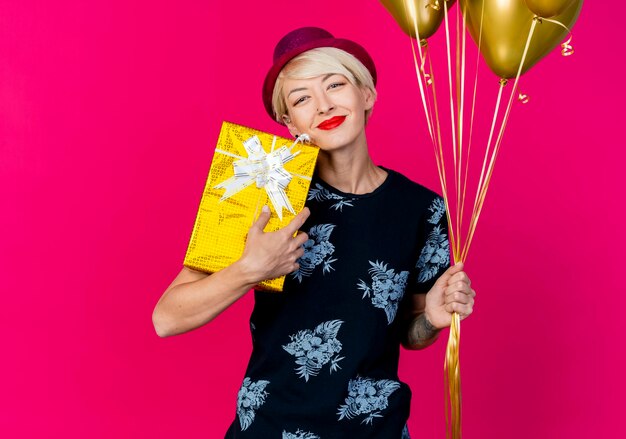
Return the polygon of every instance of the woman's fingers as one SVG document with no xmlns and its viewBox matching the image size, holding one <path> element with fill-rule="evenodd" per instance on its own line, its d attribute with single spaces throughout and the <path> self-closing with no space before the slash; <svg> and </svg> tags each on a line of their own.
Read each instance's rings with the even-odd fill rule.
<svg viewBox="0 0 626 439">
<path fill-rule="evenodd" d="M 465 282 L 469 285 L 471 286 L 471 281 L 467 275 L 463 270 L 452 275 L 448 281 L 449 285 L 450 284 L 461 281 Z"/>
<path fill-rule="evenodd" d="M 304 248 L 300 246 L 295 251 L 295 258 L 296 260 L 303 256 L 304 254 Z"/>
<path fill-rule="evenodd" d="M 471 293 L 474 291 L 468 284 L 462 281 L 458 281 L 448 285 L 445 289 L 444 296 L 449 296 L 455 294 L 453 293 L 460 292 L 469 295 L 473 297 Z"/>
<path fill-rule="evenodd" d="M 287 234 L 292 236 L 299 229 L 300 229 L 306 220 L 310 215 L 310 211 L 308 207 L 304 207 L 301 212 L 298 213 L 282 230 Z"/>
<path fill-rule="evenodd" d="M 469 316 L 473 311 L 473 305 L 468 304 L 464 304 L 456 302 L 452 302 L 445 305 L 444 309 L 449 313 L 453 313 L 455 312 L 459 314 L 463 318 Z"/>
<path fill-rule="evenodd" d="M 268 206 L 264 205 L 261 210 L 261 212 L 256 220 L 251 227 L 251 231 L 259 233 L 263 232 L 265 227 L 268 223 L 271 216 L 270 210 Z"/>
<path fill-rule="evenodd" d="M 446 288 L 444 292 L 444 309 L 450 313 L 458 313 L 462 320 L 468 316 L 473 312 L 474 298 L 476 294 L 475 290 L 470 287 L 469 280 L 466 275 L 463 276 L 464 273 L 460 272 L 455 277 L 451 277 L 449 285 Z"/>
<path fill-rule="evenodd" d="M 298 247 L 302 246 L 305 242 L 309 239 L 307 234 L 303 232 L 301 232 L 297 234 L 297 236 L 292 240 L 294 240 L 294 244 Z"/>
<path fill-rule="evenodd" d="M 298 270 L 300 266 L 297 261 L 304 255 L 305 251 L 303 245 L 309 238 L 307 234 L 298 230 L 310 215 L 310 211 L 306 207 L 284 227 L 276 232 L 264 233 L 265 227 L 269 221 L 271 215 L 268 207 L 264 206 L 257 220 L 249 230 L 245 253 L 249 253 L 249 258 L 255 261 L 260 270 L 264 272 L 263 277 L 268 279 L 288 274 Z"/>
<path fill-rule="evenodd" d="M 473 299 L 469 294 L 463 292 L 457 291 L 454 292 L 446 296 L 446 303 L 459 302 L 457 303 L 466 304 L 470 303 L 474 300 Z"/>
</svg>

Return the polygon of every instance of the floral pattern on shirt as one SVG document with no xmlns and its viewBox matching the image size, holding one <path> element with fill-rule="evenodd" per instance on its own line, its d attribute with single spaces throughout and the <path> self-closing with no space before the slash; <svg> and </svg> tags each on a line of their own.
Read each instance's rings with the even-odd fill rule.
<svg viewBox="0 0 626 439">
<path fill-rule="evenodd" d="M 408 425 L 406 423 L 403 429 L 402 434 L 402 435 L 401 439 L 411 439 L 409 433 L 408 429 Z"/>
<path fill-rule="evenodd" d="M 238 393 L 237 404 L 237 415 L 238 415 L 242 431 L 246 430 L 251 425 L 255 418 L 256 411 L 264 404 L 269 393 L 264 390 L 270 381 L 264 380 L 253 381 L 248 377 L 246 376 Z"/>
<path fill-rule="evenodd" d="M 380 413 L 388 406 L 388 397 L 401 386 L 395 381 L 386 379 L 376 380 L 370 378 L 358 377 L 349 381 L 348 388 L 348 396 L 345 400 L 345 404 L 341 405 L 338 410 L 339 420 L 346 419 L 352 419 L 362 415 L 366 415 L 361 423 L 371 424 L 375 418 L 384 416 Z"/>
<path fill-rule="evenodd" d="M 421 283 L 426 282 L 433 278 L 441 269 L 449 266 L 450 262 L 450 258 L 449 243 L 447 235 L 441 225 L 437 225 L 429 234 L 415 267 L 419 270 L 417 281 Z"/>
<path fill-rule="evenodd" d="M 320 439 L 320 437 L 319 436 L 312 433 L 303 431 L 299 429 L 295 433 L 291 433 L 284 431 L 283 430 L 282 439 Z"/>
<path fill-rule="evenodd" d="M 309 238 L 303 245 L 304 249 L 304 255 L 297 260 L 300 268 L 291 274 L 301 283 L 303 278 L 311 276 L 314 270 L 318 265 L 322 264 L 323 269 L 322 273 L 325 274 L 334 269 L 331 264 L 337 260 L 331 257 L 335 250 L 335 246 L 330 242 L 330 235 L 335 227 L 333 224 L 320 224 L 312 227 L 307 234 Z"/>
<path fill-rule="evenodd" d="M 338 331 L 344 322 L 340 320 L 330 320 L 322 323 L 316 326 L 314 330 L 306 329 L 298 331 L 296 334 L 290 336 L 291 342 L 282 346 L 284 350 L 295 357 L 295 362 L 297 366 L 295 369 L 300 378 L 304 378 L 307 383 L 311 376 L 317 376 L 324 365 L 330 363 L 330 368 L 329 372 L 331 373 L 341 368 L 338 364 L 344 357 L 338 356 L 342 348 L 342 344 L 337 338 Z"/>
<path fill-rule="evenodd" d="M 308 195 L 308 200 L 314 200 L 320 202 L 330 200 L 337 201 L 329 207 L 342 211 L 343 207 L 346 206 L 353 207 L 353 199 L 344 197 L 337 194 L 331 192 L 318 183 L 315 183 L 315 188 L 311 188 Z"/>
<path fill-rule="evenodd" d="M 445 215 L 446 210 L 444 200 L 440 197 L 436 197 L 433 201 L 428 209 L 432 214 L 430 218 L 427 221 L 432 224 L 438 224 L 443 216 Z"/>
<path fill-rule="evenodd" d="M 404 270 L 397 274 L 393 269 L 387 269 L 387 264 L 377 261 L 375 262 L 369 261 L 371 267 L 368 271 L 372 278 L 372 283 L 369 284 L 360 279 L 357 287 L 364 292 L 362 298 L 371 297 L 372 305 L 385 311 L 389 325 L 391 324 L 397 314 L 398 305 L 404 294 L 409 272 Z"/>
</svg>

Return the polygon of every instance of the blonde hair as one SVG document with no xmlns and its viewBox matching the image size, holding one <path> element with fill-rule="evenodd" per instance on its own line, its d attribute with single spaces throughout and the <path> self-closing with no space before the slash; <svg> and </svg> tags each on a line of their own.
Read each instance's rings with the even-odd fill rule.
<svg viewBox="0 0 626 439">
<path fill-rule="evenodd" d="M 371 89 L 375 97 L 377 95 L 372 76 L 369 71 L 357 58 L 345 51 L 334 47 L 323 47 L 309 50 L 293 58 L 280 72 L 275 83 L 272 98 L 272 106 L 276 120 L 283 125 L 282 115 L 288 115 L 287 105 L 283 97 L 284 79 L 307 79 L 331 73 L 336 74 L 341 74 L 347 78 L 349 82 L 358 87 Z M 365 111 L 365 122 L 367 122 L 374 108 Z"/>
</svg>

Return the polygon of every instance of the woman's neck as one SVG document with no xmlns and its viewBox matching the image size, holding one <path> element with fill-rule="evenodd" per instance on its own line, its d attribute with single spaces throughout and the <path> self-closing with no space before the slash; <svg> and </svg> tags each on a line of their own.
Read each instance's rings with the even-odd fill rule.
<svg viewBox="0 0 626 439">
<path fill-rule="evenodd" d="M 319 177 L 328 184 L 342 192 L 354 194 L 362 194 L 371 193 L 385 181 L 387 175 L 386 171 L 376 166 L 371 159 L 368 152 L 367 143 L 363 141 L 363 144 L 352 148 L 343 148 L 332 151 L 326 151 L 320 150 L 318 157 L 317 172 Z"/>
</svg>

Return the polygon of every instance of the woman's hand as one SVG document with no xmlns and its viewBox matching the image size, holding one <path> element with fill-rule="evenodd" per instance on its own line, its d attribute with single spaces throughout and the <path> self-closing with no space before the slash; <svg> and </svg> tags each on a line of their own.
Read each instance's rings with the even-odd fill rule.
<svg viewBox="0 0 626 439">
<path fill-rule="evenodd" d="M 302 231 L 294 237 L 293 235 L 304 223 L 310 214 L 310 210 L 306 207 L 283 228 L 274 232 L 263 232 L 270 218 L 270 209 L 265 205 L 259 217 L 249 230 L 243 254 L 239 262 L 255 283 L 285 275 L 299 269 L 299 264 L 295 261 L 304 254 L 303 243 L 308 240 L 308 235 Z"/>
<path fill-rule="evenodd" d="M 457 312 L 462 320 L 469 316 L 473 311 L 475 292 L 471 287 L 471 282 L 466 273 L 462 271 L 464 264 L 459 262 L 444 272 L 438 279 L 426 296 L 425 314 L 427 319 L 434 327 L 439 329 L 450 326 L 453 312 Z"/>
</svg>

